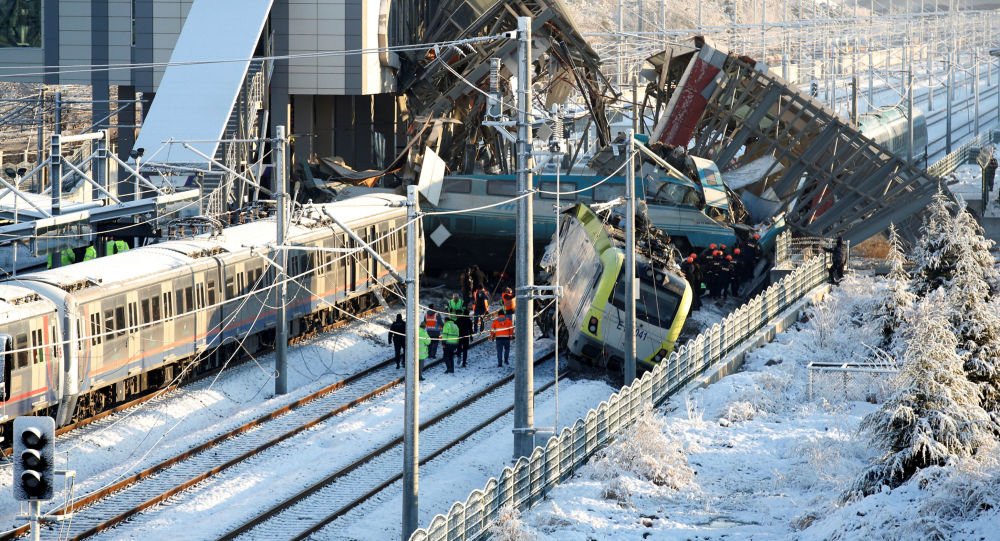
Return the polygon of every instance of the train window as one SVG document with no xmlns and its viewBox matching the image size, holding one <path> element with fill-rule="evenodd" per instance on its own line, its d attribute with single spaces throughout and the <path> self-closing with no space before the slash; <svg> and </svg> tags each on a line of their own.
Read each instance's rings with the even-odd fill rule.
<svg viewBox="0 0 1000 541">
<path fill-rule="evenodd" d="M 57 359 L 58 355 L 58 348 L 56 332 L 56 328 L 53 324 L 50 328 L 51 339 L 50 344 L 52 348 L 52 357 Z"/>
<path fill-rule="evenodd" d="M 619 197 L 624 197 L 625 191 L 625 187 L 622 185 L 613 185 L 603 184 L 594 188 L 593 193 L 593 200 L 599 202 L 604 202 L 612 200 Z"/>
<path fill-rule="evenodd" d="M 234 280 L 234 276 L 227 276 L 225 280 L 226 294 L 226 299 L 231 299 L 235 297 Z"/>
<path fill-rule="evenodd" d="M 557 186 L 557 182 L 541 182 L 540 189 L 545 192 L 571 192 L 577 189 L 576 185 L 572 183 L 560 182 Z M 566 194 L 564 193 L 560 195 L 560 201 L 572 201 L 577 198 L 577 194 Z M 544 199 L 555 199 L 556 195 L 552 194 L 540 193 L 539 196 Z"/>
<path fill-rule="evenodd" d="M 128 326 L 127 330 L 130 335 L 138 331 L 138 311 L 136 303 L 130 302 L 128 305 Z"/>
<path fill-rule="evenodd" d="M 319 276 L 323 276 L 326 274 L 327 266 L 327 252 L 317 252 L 316 261 L 316 266 L 317 270 L 316 274 Z"/>
<path fill-rule="evenodd" d="M 84 337 L 83 332 L 84 328 L 83 325 L 78 318 L 76 322 L 77 332 L 77 343 L 79 351 L 83 351 L 84 347 Z"/>
<path fill-rule="evenodd" d="M 142 315 L 142 319 L 143 323 L 149 323 L 153 320 L 151 316 L 151 312 L 150 299 L 143 299 L 141 302 Z"/>
<path fill-rule="evenodd" d="M 114 338 L 114 331 L 115 327 L 114 320 L 114 309 L 108 309 L 104 311 L 104 328 L 108 339 Z"/>
<path fill-rule="evenodd" d="M 471 189 L 472 183 L 471 179 L 449 178 L 443 181 L 442 191 L 446 193 L 471 193 Z"/>
<path fill-rule="evenodd" d="M 512 181 L 490 180 L 487 184 L 487 194 L 491 195 L 512 196 L 516 195 L 517 188 L 516 183 Z"/>
<path fill-rule="evenodd" d="M 164 318 L 171 318 L 174 313 L 174 308 L 172 302 L 172 297 L 170 293 L 163 293 L 163 312 Z"/>
<path fill-rule="evenodd" d="M 237 288 L 241 295 L 246 292 L 246 276 L 244 272 L 239 272 L 237 275 Z"/>
<path fill-rule="evenodd" d="M 183 294 L 183 289 L 177 289 L 174 294 L 174 306 L 176 310 L 176 314 L 179 316 L 185 313 L 185 308 Z"/>
<path fill-rule="evenodd" d="M 44 354 L 43 343 L 43 334 L 42 330 L 39 329 L 31 331 L 32 353 L 33 364 L 39 364 L 44 361 L 43 354 Z"/>
<path fill-rule="evenodd" d="M 198 303 L 198 308 L 204 308 L 206 304 L 205 293 L 205 284 L 198 284 L 197 294 L 198 293 L 197 299 Z"/>
<path fill-rule="evenodd" d="M 93 346 L 100 345 L 103 341 L 103 336 L 101 326 L 101 319 L 100 314 L 90 314 L 91 330 L 91 341 Z"/>
<path fill-rule="evenodd" d="M 15 351 L 14 355 L 15 359 L 15 369 L 19 369 L 27 367 L 29 364 L 28 339 L 26 334 L 20 334 L 15 337 L 14 347 Z"/>
<path fill-rule="evenodd" d="M 115 324 L 116 336 L 122 336 L 125 332 L 126 326 L 125 311 L 125 307 L 116 307 L 114 311 L 115 319 Z"/>
<path fill-rule="evenodd" d="M 154 295 L 150 300 L 152 320 L 150 321 L 158 321 L 161 319 L 159 295 Z"/>
<path fill-rule="evenodd" d="M 185 312 L 193 312 L 194 310 L 193 288 L 190 286 L 184 289 L 185 303 Z"/>
</svg>

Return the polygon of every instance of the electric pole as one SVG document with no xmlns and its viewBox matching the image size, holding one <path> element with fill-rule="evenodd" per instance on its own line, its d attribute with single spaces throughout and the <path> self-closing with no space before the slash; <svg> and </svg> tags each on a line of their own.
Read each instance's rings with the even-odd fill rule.
<svg viewBox="0 0 1000 541">
<path fill-rule="evenodd" d="M 625 282 L 626 290 L 625 316 L 624 385 L 631 385 L 636 377 L 636 304 L 635 257 L 635 196 L 634 192 L 635 178 L 635 156 L 634 131 L 628 130 L 626 189 L 626 211 L 625 270 L 626 278 Z"/>
<path fill-rule="evenodd" d="M 407 227 L 406 309 L 405 382 L 404 428 L 403 501 L 402 541 L 407 541 L 418 526 L 419 502 L 418 480 L 419 474 L 419 382 L 421 374 L 419 355 L 418 324 L 419 286 L 419 266 L 417 248 L 419 242 L 418 227 L 419 200 L 417 186 L 411 184 L 407 189 Z"/>
<path fill-rule="evenodd" d="M 531 17 L 518 17 L 518 71 L 517 174 L 518 202 L 517 206 L 516 273 L 518 302 L 516 308 L 515 335 L 516 342 L 514 416 L 514 457 L 529 456 L 534 447 L 533 411 L 534 407 L 533 360 L 533 321 L 534 317 L 533 300 L 533 175 L 531 169 L 532 138 L 531 125 L 532 94 L 530 77 L 531 49 Z"/>
<path fill-rule="evenodd" d="M 287 265 L 287 251 L 285 247 L 286 191 L 286 150 L 285 125 L 275 126 L 276 145 L 274 156 L 275 195 L 277 206 L 276 218 L 277 224 L 276 240 L 278 247 L 278 259 L 280 267 L 276 271 L 276 283 L 275 294 L 277 311 L 276 318 L 276 337 L 275 342 L 276 366 L 275 395 L 287 394 L 288 390 L 287 330 L 286 303 L 287 287 L 285 270 Z"/>
</svg>

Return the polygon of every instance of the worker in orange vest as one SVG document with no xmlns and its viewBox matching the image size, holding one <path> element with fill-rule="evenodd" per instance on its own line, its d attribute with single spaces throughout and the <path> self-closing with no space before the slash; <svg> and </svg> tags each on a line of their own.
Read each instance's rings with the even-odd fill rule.
<svg viewBox="0 0 1000 541">
<path fill-rule="evenodd" d="M 509 365 L 510 343 L 513 338 L 514 332 L 513 321 L 502 312 L 491 324 L 490 338 L 496 342 L 497 355 L 499 368 L 506 364 Z"/>
<path fill-rule="evenodd" d="M 516 309 L 516 299 L 510 287 L 504 289 L 502 296 L 502 301 L 504 310 L 508 315 L 513 316 Z"/>
<path fill-rule="evenodd" d="M 429 358 L 436 358 L 436 356 L 439 340 L 444 323 L 443 319 L 440 313 L 435 310 L 435 305 L 430 304 L 426 313 L 424 322 L 427 333 L 431 340 L 429 346 Z"/>
</svg>

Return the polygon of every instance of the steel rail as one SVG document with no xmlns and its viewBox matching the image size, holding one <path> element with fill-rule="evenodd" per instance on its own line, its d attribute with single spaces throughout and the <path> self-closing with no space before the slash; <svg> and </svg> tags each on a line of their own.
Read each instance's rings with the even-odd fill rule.
<svg viewBox="0 0 1000 541">
<path fill-rule="evenodd" d="M 219 541 L 230 541 L 251 532 L 258 526 L 276 517 L 286 510 L 342 479 L 348 474 L 370 463 L 377 458 L 386 454 L 403 444 L 401 435 L 314 483 L 219 537 Z M 306 538 L 360 505 L 375 495 L 402 478 L 402 471 L 393 472 L 390 476 L 322 518 L 304 530 L 286 538 L 298 540 Z M 420 424 L 421 432 L 458 414 L 464 414 L 467 407 L 513 381 L 515 375 L 512 373 Z M 512 411 L 515 406 L 511 403 L 444 444 L 420 459 L 420 465 L 425 464 L 449 450 Z M 535 395 L 544 392 L 558 381 L 554 379 L 534 389 Z M 552 358 L 554 353 L 549 353 L 537 358 L 534 364 L 538 365 Z M 562 372 L 559 379 L 565 378 L 567 374 Z"/>
</svg>

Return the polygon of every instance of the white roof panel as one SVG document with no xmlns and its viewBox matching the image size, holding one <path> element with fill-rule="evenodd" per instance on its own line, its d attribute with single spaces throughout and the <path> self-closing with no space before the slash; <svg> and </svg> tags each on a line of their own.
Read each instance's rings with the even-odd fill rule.
<svg viewBox="0 0 1000 541">
<path fill-rule="evenodd" d="M 195 0 L 188 14 L 154 99 L 134 147 L 146 149 L 145 158 L 163 163 L 182 164 L 203 164 L 206 160 L 178 144 L 164 145 L 165 140 L 210 141 L 190 144 L 206 155 L 214 156 L 246 74 L 273 0 Z"/>
</svg>

